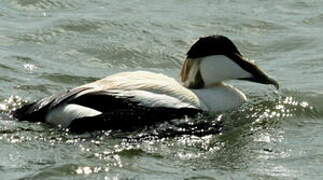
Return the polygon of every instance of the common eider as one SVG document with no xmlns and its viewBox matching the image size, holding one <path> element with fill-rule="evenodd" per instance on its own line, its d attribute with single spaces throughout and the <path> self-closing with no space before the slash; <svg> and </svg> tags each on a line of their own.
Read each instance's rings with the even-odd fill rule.
<svg viewBox="0 0 323 180">
<path fill-rule="evenodd" d="M 201 112 L 224 111 L 236 108 L 246 101 L 246 97 L 243 92 L 232 86 L 225 83 L 225 81 L 232 80 L 243 80 L 266 84 L 272 84 L 278 89 L 279 87 L 278 82 L 270 77 L 254 63 L 245 59 L 231 40 L 221 34 L 199 38 L 188 51 L 180 73 L 181 78 L 181 82 L 162 74 L 144 71 L 124 72 L 111 75 L 104 78 L 69 90 L 65 92 L 41 99 L 37 101 L 23 106 L 13 112 L 13 116 L 20 120 L 25 120 L 35 122 L 44 122 L 64 128 L 68 128 L 72 131 L 76 132 L 80 132 L 109 129 L 129 129 L 132 127 L 152 124 L 158 121 L 165 121 L 186 116 L 193 116 Z"/>
</svg>

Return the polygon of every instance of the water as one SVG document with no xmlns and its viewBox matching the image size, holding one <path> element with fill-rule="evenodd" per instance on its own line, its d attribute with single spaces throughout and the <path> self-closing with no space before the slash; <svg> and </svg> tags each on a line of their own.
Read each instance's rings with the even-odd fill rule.
<svg viewBox="0 0 323 180">
<path fill-rule="evenodd" d="M 323 26 L 322 2 L 318 0 L 307 1 L 303 0 L 267 1 L 247 0 L 242 3 L 234 0 L 219 1 L 167 0 L 155 2 L 145 0 L 121 1 L 109 0 L 1 0 L 0 5 L 0 95 L 0 179 L 188 179 L 322 179 L 323 149 L 323 80 L 323 37 L 321 33 Z M 271 87 L 243 82 L 232 82 L 249 96 L 250 101 L 235 111 L 216 114 L 208 118 L 205 123 L 210 126 L 219 120 L 223 122 L 223 130 L 221 134 L 211 131 L 201 136 L 194 135 L 194 119 L 192 128 L 184 128 L 186 134 L 175 136 L 156 137 L 152 128 L 141 129 L 131 132 L 98 132 L 94 134 L 74 135 L 43 124 L 36 124 L 11 120 L 6 113 L 24 101 L 31 101 L 120 71 L 145 70 L 164 73 L 176 77 L 186 52 L 196 38 L 210 34 L 222 34 L 231 38 L 246 57 L 253 59 L 280 82 L 282 89 L 276 92 Z M 157 128 L 163 134 L 179 130 L 179 126 L 167 123 Z"/>
</svg>

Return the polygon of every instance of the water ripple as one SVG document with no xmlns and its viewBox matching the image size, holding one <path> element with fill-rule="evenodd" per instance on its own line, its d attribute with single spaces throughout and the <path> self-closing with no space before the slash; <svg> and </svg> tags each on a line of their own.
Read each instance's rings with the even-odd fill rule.
<svg viewBox="0 0 323 180">
<path fill-rule="evenodd" d="M 20 9 L 29 10 L 47 10 L 55 8 L 56 9 L 68 9 L 75 8 L 78 3 L 75 3 L 78 1 L 72 0 L 13 0 L 12 3 L 14 3 L 16 7 L 16 8 Z"/>
</svg>

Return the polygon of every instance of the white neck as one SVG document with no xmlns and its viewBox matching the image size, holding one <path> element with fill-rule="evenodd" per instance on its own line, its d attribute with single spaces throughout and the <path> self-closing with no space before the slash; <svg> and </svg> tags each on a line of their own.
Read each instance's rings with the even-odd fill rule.
<svg viewBox="0 0 323 180">
<path fill-rule="evenodd" d="M 251 74 L 243 69 L 237 64 L 232 60 L 226 56 L 222 55 L 213 55 L 211 56 L 207 56 L 202 59 L 201 58 L 200 67 L 200 72 L 203 80 L 205 84 L 205 86 L 209 86 L 215 84 L 221 83 L 223 81 L 236 79 L 243 78 L 247 78 L 252 76 Z"/>
<path fill-rule="evenodd" d="M 218 85 L 207 88 L 199 89 L 193 89 L 192 91 L 197 95 L 200 100 L 201 104 L 201 108 L 206 111 L 224 111 L 233 109 L 238 107 L 247 100 L 246 96 L 239 90 L 233 87 L 234 86 L 227 85 L 223 83 L 219 83 Z"/>
</svg>

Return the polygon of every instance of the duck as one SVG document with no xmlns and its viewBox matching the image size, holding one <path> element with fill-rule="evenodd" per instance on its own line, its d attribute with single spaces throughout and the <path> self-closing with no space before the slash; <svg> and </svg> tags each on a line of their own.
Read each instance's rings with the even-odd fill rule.
<svg viewBox="0 0 323 180">
<path fill-rule="evenodd" d="M 237 47 L 228 37 L 221 35 L 211 35 L 200 37 L 188 50 L 180 72 L 180 80 L 158 73 L 143 71 L 122 72 L 110 75 L 102 79 L 100 79 L 36 101 L 25 105 L 13 111 L 12 116 L 21 121 L 42 122 L 46 123 L 80 133 L 90 131 L 113 129 L 129 129 L 140 126 L 144 126 L 156 123 L 180 118 L 196 116 L 198 114 L 203 113 L 227 111 L 237 108 L 247 101 L 246 95 L 241 91 L 226 82 L 232 80 L 240 80 L 272 85 L 278 89 L 279 85 L 277 81 L 272 78 L 263 70 L 254 63 L 246 59 L 240 52 Z"/>
</svg>

